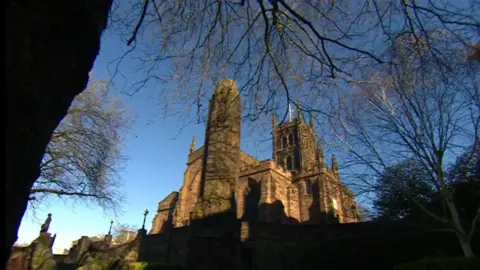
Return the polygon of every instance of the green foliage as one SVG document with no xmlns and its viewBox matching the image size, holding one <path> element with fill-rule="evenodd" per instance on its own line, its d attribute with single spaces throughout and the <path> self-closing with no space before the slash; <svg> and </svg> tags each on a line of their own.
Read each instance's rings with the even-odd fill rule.
<svg viewBox="0 0 480 270">
<path fill-rule="evenodd" d="M 430 222 L 431 221 L 420 208 L 417 204 L 420 204 L 433 213 L 440 216 L 444 216 L 445 214 L 440 194 L 438 190 L 430 179 L 430 175 L 423 165 L 415 160 L 407 159 L 396 164 L 388 168 L 384 171 L 377 184 L 376 188 L 378 196 L 374 203 L 375 209 L 380 219 L 420 221 Z M 480 200 L 479 194 L 480 190 L 480 153 L 478 144 L 475 145 L 457 158 L 456 162 L 450 165 L 445 172 L 447 185 L 446 192 L 452 194 L 455 203 L 459 212 L 462 221 L 469 225 L 476 213 L 478 204 Z"/>
<path fill-rule="evenodd" d="M 108 264 L 109 266 L 108 262 L 106 262 L 103 260 L 96 258 L 92 257 L 92 262 L 96 265 L 101 269 L 108 269 Z"/>
<path fill-rule="evenodd" d="M 130 270 L 141 270 L 146 269 L 146 268 L 148 265 L 148 263 L 144 262 L 136 262 L 128 264 L 129 267 L 127 268 Z"/>
<path fill-rule="evenodd" d="M 425 204 L 429 201 L 433 194 L 432 186 L 426 181 L 430 177 L 424 168 L 421 163 L 412 159 L 408 159 L 398 163 L 395 165 L 386 169 L 380 178 L 376 188 L 378 196 L 374 204 L 377 211 L 382 218 L 397 220 L 413 216 L 420 210 L 413 200 Z"/>
<path fill-rule="evenodd" d="M 178 265 L 174 265 L 162 263 L 155 263 L 139 262 L 135 262 L 133 263 L 128 263 L 128 270 L 179 270 L 184 269 Z"/>
<path fill-rule="evenodd" d="M 450 182 L 460 182 L 464 181 L 471 182 L 480 182 L 480 138 L 478 137 L 473 146 L 467 151 L 458 157 L 456 161 L 449 169 L 447 173 Z"/>
<path fill-rule="evenodd" d="M 399 265 L 394 268 L 394 270 L 461 270 L 480 269 L 480 257 L 475 257 L 477 258 L 472 258 L 468 259 L 464 258 L 450 258 L 432 259 L 428 259 L 406 263 L 406 264 Z"/>
</svg>

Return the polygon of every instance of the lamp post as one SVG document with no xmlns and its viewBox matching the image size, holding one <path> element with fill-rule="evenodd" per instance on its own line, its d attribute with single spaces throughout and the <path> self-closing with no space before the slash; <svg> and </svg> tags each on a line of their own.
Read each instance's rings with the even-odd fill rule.
<svg viewBox="0 0 480 270">
<path fill-rule="evenodd" d="M 109 227 L 108 235 L 111 235 L 111 231 L 114 221 L 113 217 L 112 219 L 111 217 L 110 224 L 110 229 Z"/>
<path fill-rule="evenodd" d="M 143 231 L 145 228 L 146 216 L 147 216 L 149 212 L 147 208 L 144 212 L 144 218 L 142 227 Z"/>
</svg>

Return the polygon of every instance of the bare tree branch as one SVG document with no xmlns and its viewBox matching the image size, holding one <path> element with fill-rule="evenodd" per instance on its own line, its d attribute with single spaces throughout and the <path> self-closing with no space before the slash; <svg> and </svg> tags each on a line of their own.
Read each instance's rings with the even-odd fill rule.
<svg viewBox="0 0 480 270">
<path fill-rule="evenodd" d="M 118 211 L 123 197 L 120 191 L 121 181 L 118 174 L 121 170 L 124 159 L 121 149 L 123 134 L 130 126 L 130 116 L 125 106 L 118 97 L 113 94 L 107 86 L 109 82 L 103 81 L 95 81 L 90 83 L 89 87 L 75 99 L 70 108 L 67 115 L 53 133 L 41 164 L 41 174 L 31 190 L 31 203 L 37 205 L 43 203 L 50 195 L 56 195 L 67 198 L 75 198 L 87 203 L 92 202 L 108 210 Z"/>
</svg>

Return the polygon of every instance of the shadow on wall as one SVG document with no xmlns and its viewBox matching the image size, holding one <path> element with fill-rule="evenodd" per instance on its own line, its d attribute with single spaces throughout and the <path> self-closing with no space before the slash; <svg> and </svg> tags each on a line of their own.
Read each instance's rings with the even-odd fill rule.
<svg viewBox="0 0 480 270">
<path fill-rule="evenodd" d="M 191 220 L 190 226 L 196 226 L 201 225 L 202 227 L 209 228 L 216 227 L 220 224 L 230 224 L 231 222 L 235 222 L 237 221 L 236 216 L 236 212 L 234 211 L 236 208 L 236 202 L 234 197 L 230 198 L 230 203 L 231 207 L 222 212 L 217 213 L 213 215 L 211 215 L 197 219 L 195 219 Z"/>
<path fill-rule="evenodd" d="M 168 215 L 167 220 L 162 227 L 160 231 L 160 232 L 164 232 L 168 233 L 169 232 L 173 229 L 173 216 L 174 212 L 173 209 L 174 209 L 176 205 L 178 200 L 178 195 L 175 199 L 170 202 L 167 209 L 163 210 L 164 211 L 168 211 Z"/>
<path fill-rule="evenodd" d="M 285 207 L 281 201 L 277 200 L 272 203 L 264 203 L 260 204 L 261 192 L 261 184 L 253 179 L 249 179 L 248 182 L 249 191 L 245 197 L 244 206 L 244 213 L 240 220 L 252 223 L 255 222 L 267 222 L 279 224 L 288 224 L 292 225 L 301 224 L 314 224 L 322 222 L 327 223 L 339 223 L 338 218 L 332 215 L 328 215 L 321 211 L 320 206 L 320 190 L 318 181 L 315 181 L 312 186 L 312 203 L 309 209 L 311 219 L 303 222 L 301 222 L 294 218 L 286 216 Z"/>
<path fill-rule="evenodd" d="M 248 179 L 248 192 L 245 197 L 244 206 L 244 213 L 242 217 L 241 216 L 241 221 L 245 221 L 250 223 L 263 222 L 268 222 L 288 224 L 299 224 L 298 220 L 288 217 L 285 213 L 285 208 L 282 202 L 278 200 L 272 203 L 264 203 L 260 204 L 261 192 L 261 184 L 253 179 Z"/>
<path fill-rule="evenodd" d="M 241 219 L 242 221 L 255 222 L 259 220 L 259 204 L 261 196 L 261 187 L 259 182 L 257 182 L 253 179 L 249 179 L 248 182 L 248 186 L 249 190 L 246 196 L 245 195 L 244 208 L 244 214 Z"/>
<path fill-rule="evenodd" d="M 144 240 L 149 243 L 139 256 L 143 262 L 166 262 L 183 266 L 188 269 L 266 269 L 355 269 L 359 268 L 374 269 L 392 269 L 394 265 L 428 256 L 460 256 L 461 251 L 454 235 L 413 227 L 403 222 L 378 222 L 334 224 L 322 224 L 297 226 L 262 222 L 246 212 L 243 219 L 252 218 L 253 222 L 248 221 L 248 241 L 240 241 L 239 236 L 242 226 L 232 210 L 214 215 L 196 221 L 189 227 L 176 228 L 172 229 L 173 241 L 168 242 L 166 234 L 147 235 Z M 257 217 L 262 217 L 262 213 L 272 213 L 272 218 L 289 220 L 284 214 L 283 205 L 278 201 L 271 204 L 260 205 Z M 166 255 L 170 246 L 172 246 L 170 256 Z M 259 197 L 252 194 L 250 198 Z"/>
<path fill-rule="evenodd" d="M 338 224 L 340 219 L 331 213 L 326 214 L 324 210 L 323 212 L 321 208 L 320 187 L 319 181 L 314 181 L 312 184 L 312 203 L 309 208 L 309 214 L 310 220 L 305 221 L 302 223 L 309 224 L 316 224 L 320 223 L 333 224 Z"/>
</svg>

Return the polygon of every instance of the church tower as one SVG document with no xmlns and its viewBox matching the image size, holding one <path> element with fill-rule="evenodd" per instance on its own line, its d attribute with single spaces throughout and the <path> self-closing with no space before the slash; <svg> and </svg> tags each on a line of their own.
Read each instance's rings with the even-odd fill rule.
<svg viewBox="0 0 480 270">
<path fill-rule="evenodd" d="M 289 107 L 289 120 L 279 125 L 276 124 L 276 120 L 274 115 L 272 123 L 273 127 L 272 133 L 273 141 L 273 158 L 275 162 L 290 172 L 297 173 L 306 172 L 314 169 L 323 159 L 323 153 L 316 147 L 321 147 L 317 143 L 314 127 L 313 119 L 310 119 L 310 123 L 308 124 L 303 120 L 302 111 L 297 103 L 296 110 L 296 118 L 293 117 Z"/>
<path fill-rule="evenodd" d="M 234 204 L 234 193 L 235 185 L 238 179 L 239 172 L 240 142 L 240 132 L 241 106 L 239 93 L 236 85 L 234 81 L 229 79 L 224 79 L 218 83 L 211 98 L 209 106 L 209 112 L 205 137 L 202 170 L 201 176 L 200 197 L 195 208 L 195 218 L 200 218 L 224 212 L 235 210 Z"/>
</svg>

